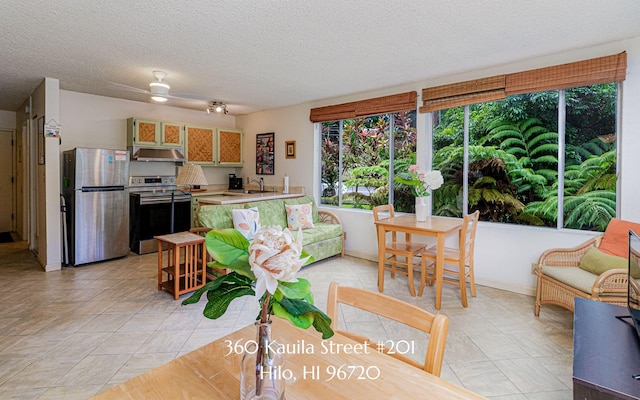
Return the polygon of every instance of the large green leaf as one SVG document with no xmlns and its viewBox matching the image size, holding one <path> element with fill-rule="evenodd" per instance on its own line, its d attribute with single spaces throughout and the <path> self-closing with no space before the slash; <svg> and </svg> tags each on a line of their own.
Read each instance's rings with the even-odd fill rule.
<svg viewBox="0 0 640 400">
<path fill-rule="evenodd" d="M 313 325 L 317 332 L 322 332 L 322 340 L 327 339 L 333 336 L 334 332 L 331 327 L 331 320 L 325 313 L 314 314 Z"/>
<path fill-rule="evenodd" d="M 333 336 L 333 331 L 330 327 L 330 318 L 320 310 L 312 304 L 300 299 L 291 299 L 283 298 L 279 305 L 290 314 L 295 317 L 299 317 L 311 313 L 313 316 L 313 324 L 316 329 L 317 330 L 322 333 L 323 339 Z M 319 321 L 315 322 L 317 318 Z"/>
<path fill-rule="evenodd" d="M 278 289 L 286 297 L 290 299 L 302 299 L 310 293 L 311 289 L 311 284 L 307 280 L 299 277 L 297 282 L 279 282 Z"/>
<path fill-rule="evenodd" d="M 232 281 L 234 277 L 230 274 L 226 275 L 220 277 L 213 281 L 208 282 L 202 287 L 198 289 L 189 297 L 182 302 L 182 305 L 195 304 L 199 301 L 203 293 L 211 290 L 215 290 L 222 284 L 226 281 Z"/>
<path fill-rule="evenodd" d="M 243 254 L 228 264 L 228 267 L 239 274 L 249 278 L 255 281 L 256 279 L 254 274 L 251 269 L 249 262 L 248 263 L 249 254 Z"/>
<path fill-rule="evenodd" d="M 255 294 L 254 289 L 250 286 L 235 284 L 231 284 L 227 285 L 222 285 L 217 290 L 208 292 L 208 301 L 204 309 L 203 314 L 206 317 L 212 319 L 216 319 L 222 316 L 226 311 L 232 300 L 242 296 Z"/>
<path fill-rule="evenodd" d="M 274 302 L 272 307 L 274 315 L 275 315 L 281 318 L 289 320 L 293 325 L 299 328 L 306 329 L 313 325 L 314 316 L 312 312 L 298 316 L 296 316 L 290 313 L 283 307 L 278 302 Z"/>
<path fill-rule="evenodd" d="M 207 250 L 215 260 L 224 265 L 229 265 L 233 263 L 233 261 L 242 256 L 248 254 L 249 242 L 240 232 L 232 228 L 227 229 L 211 230 L 206 234 L 206 244 Z"/>
</svg>

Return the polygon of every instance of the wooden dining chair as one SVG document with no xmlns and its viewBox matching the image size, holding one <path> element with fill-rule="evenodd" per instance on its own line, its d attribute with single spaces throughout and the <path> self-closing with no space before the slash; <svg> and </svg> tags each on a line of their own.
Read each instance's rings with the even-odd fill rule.
<svg viewBox="0 0 640 400">
<path fill-rule="evenodd" d="M 397 232 L 392 232 L 386 236 L 391 236 L 385 240 L 385 267 L 383 271 L 379 271 L 382 275 L 381 279 L 382 285 L 379 290 L 383 292 L 384 278 L 384 270 L 389 270 L 391 273 L 391 278 L 395 278 L 395 273 L 401 273 L 407 275 L 410 293 L 413 297 L 416 295 L 413 277 L 414 268 L 419 268 L 419 261 L 415 262 L 414 259 L 419 256 L 420 252 L 425 248 L 425 244 L 410 242 L 410 234 L 405 234 L 405 241 L 397 240 Z M 380 213 L 388 212 L 390 218 L 394 217 L 394 206 L 389 204 L 373 207 L 374 222 L 378 222 L 380 217 Z M 376 231 L 379 236 L 379 234 L 376 225 Z"/>
<path fill-rule="evenodd" d="M 439 377 L 441 372 L 448 329 L 449 318 L 443 314 L 432 314 L 415 306 L 383 294 L 359 288 L 340 286 L 338 282 L 332 282 L 329 288 L 327 306 L 327 315 L 332 319 L 331 326 L 334 331 L 372 348 L 421 369 Z M 424 363 L 422 364 L 406 355 L 399 354 L 398 349 L 391 349 L 387 347 L 379 346 L 379 343 L 359 334 L 338 329 L 338 313 L 339 303 L 358 308 L 401 323 L 422 331 L 428 335 L 429 339 Z"/>
<path fill-rule="evenodd" d="M 474 248 L 476 231 L 479 215 L 479 210 L 464 217 L 460 236 L 459 248 L 453 248 L 445 247 L 444 252 L 443 282 L 452 284 L 459 285 L 461 298 L 463 307 L 467 307 L 468 303 L 466 293 L 466 280 L 469 279 L 471 295 L 475 298 L 476 294 L 474 275 Z M 433 285 L 435 278 L 435 269 L 437 246 L 432 246 L 421 252 L 421 281 L 419 291 L 419 296 L 421 296 L 425 285 Z"/>
</svg>

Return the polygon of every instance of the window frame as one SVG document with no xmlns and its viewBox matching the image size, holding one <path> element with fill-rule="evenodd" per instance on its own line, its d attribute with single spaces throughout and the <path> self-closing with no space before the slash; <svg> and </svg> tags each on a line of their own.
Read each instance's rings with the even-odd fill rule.
<svg viewBox="0 0 640 400">
<path fill-rule="evenodd" d="M 582 229 L 564 228 L 564 194 L 565 184 L 564 175 L 565 171 L 566 139 L 566 90 L 571 88 L 558 89 L 558 167 L 557 196 L 558 208 L 556 230 L 576 230 L 583 231 Z M 621 171 L 622 107 L 622 97 L 623 85 L 622 81 L 616 81 L 616 132 L 617 137 L 616 150 L 616 174 L 618 178 L 616 182 L 616 218 L 620 217 L 621 197 Z M 469 130 L 470 106 L 478 103 L 464 104 L 463 151 L 463 176 L 467 177 L 469 173 Z M 429 170 L 433 170 L 433 140 L 434 136 L 433 125 L 435 113 L 439 110 L 435 110 L 425 113 L 425 122 L 426 131 L 424 135 L 428 145 L 427 160 Z M 468 215 L 469 210 L 469 203 L 468 194 L 469 184 L 468 179 L 463 179 L 463 193 L 462 216 Z M 531 225 L 516 225 L 524 227 L 531 227 Z M 482 221 L 488 223 L 494 223 L 490 221 Z M 546 229 L 550 227 L 537 227 Z M 593 86 L 598 84 L 593 84 L 588 86 Z"/>
<path fill-rule="evenodd" d="M 388 204 L 394 204 L 395 198 L 394 194 L 395 186 L 395 142 L 396 114 L 404 112 L 414 112 L 413 121 L 416 134 L 416 151 L 415 149 L 416 160 L 418 157 L 418 144 L 420 136 L 418 130 L 418 120 L 419 114 L 417 108 L 409 110 L 405 110 L 390 112 L 384 112 L 379 114 L 371 115 L 371 117 L 383 117 L 388 121 L 387 128 L 384 133 L 387 135 L 389 156 L 388 179 L 389 189 L 387 199 Z M 344 121 L 355 118 L 346 118 L 341 120 L 315 122 L 316 129 L 320 145 L 320 164 L 322 164 L 322 155 L 323 123 L 328 122 L 338 122 L 338 145 L 339 149 L 338 160 L 338 167 L 339 171 L 343 171 L 343 151 Z M 337 182 L 338 188 L 338 203 L 336 207 L 343 209 L 347 209 L 343 204 L 343 196 L 342 192 L 343 180 L 343 174 L 339 173 Z M 322 183 L 322 165 L 320 165 L 319 174 L 318 185 L 316 185 L 319 189 L 318 204 L 325 206 L 333 206 L 330 204 L 322 203 L 322 194 L 323 190 Z M 365 117 L 354 117 L 357 118 L 367 118 Z"/>
</svg>

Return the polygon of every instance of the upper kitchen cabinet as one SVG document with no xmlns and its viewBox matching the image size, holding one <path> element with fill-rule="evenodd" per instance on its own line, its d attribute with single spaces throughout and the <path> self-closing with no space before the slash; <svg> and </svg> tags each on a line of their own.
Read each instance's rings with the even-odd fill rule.
<svg viewBox="0 0 640 400">
<path fill-rule="evenodd" d="M 127 121 L 127 141 L 128 145 L 139 145 L 155 146 L 159 145 L 160 139 L 160 121 L 133 118 L 129 118 Z"/>
<path fill-rule="evenodd" d="M 180 123 L 168 122 L 147 119 L 133 118 L 127 119 L 127 142 L 129 146 L 143 146 L 166 147 L 182 148 L 184 145 L 184 125 Z"/>
<path fill-rule="evenodd" d="M 218 165 L 222 166 L 237 167 L 243 166 L 243 132 L 240 130 L 229 129 L 223 128 L 218 129 L 217 143 L 218 141 L 217 149 Z"/>
<path fill-rule="evenodd" d="M 214 141 L 216 129 L 212 127 L 193 125 L 185 125 L 185 135 L 186 139 L 185 154 L 188 162 L 205 165 L 216 165 L 216 157 L 217 155 L 214 147 L 215 141 Z"/>
<path fill-rule="evenodd" d="M 178 147 L 182 148 L 184 145 L 184 124 L 179 123 L 167 122 L 161 122 L 160 137 L 160 145 L 166 147 Z"/>
</svg>

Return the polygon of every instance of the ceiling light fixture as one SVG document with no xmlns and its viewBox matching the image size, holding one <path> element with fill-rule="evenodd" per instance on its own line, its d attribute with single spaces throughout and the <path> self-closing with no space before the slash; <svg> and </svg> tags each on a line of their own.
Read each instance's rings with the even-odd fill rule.
<svg viewBox="0 0 640 400">
<path fill-rule="evenodd" d="M 167 74 L 163 71 L 153 71 L 153 75 L 158 81 L 149 83 L 151 95 L 151 100 L 158 102 L 165 102 L 168 100 L 168 96 L 170 87 L 167 83 L 163 81 Z"/>
<path fill-rule="evenodd" d="M 227 105 L 221 102 L 212 101 L 208 106 L 206 110 L 209 115 L 212 112 L 228 114 L 227 108 Z"/>
<path fill-rule="evenodd" d="M 160 102 L 166 102 L 168 99 L 166 97 L 158 96 L 151 96 L 151 98 L 153 101 Z"/>
</svg>

